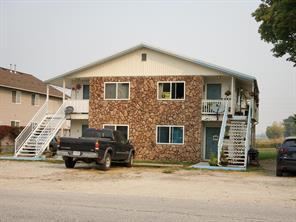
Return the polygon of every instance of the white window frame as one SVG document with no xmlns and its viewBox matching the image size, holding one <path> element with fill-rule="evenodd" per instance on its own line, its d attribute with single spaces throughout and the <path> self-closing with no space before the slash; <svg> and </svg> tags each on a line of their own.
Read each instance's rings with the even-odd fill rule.
<svg viewBox="0 0 296 222">
<path fill-rule="evenodd" d="M 18 123 L 18 126 L 13 126 L 16 127 L 20 127 L 20 120 L 10 120 L 10 125 L 12 128 L 12 124 L 11 123 L 13 122 Z"/>
<path fill-rule="evenodd" d="M 157 84 L 157 100 L 163 100 L 168 101 L 166 100 L 179 101 L 184 101 L 186 96 L 186 82 L 184 81 L 158 81 Z M 172 83 L 183 83 L 184 85 L 184 98 L 180 99 L 171 99 L 173 98 L 167 99 L 163 98 L 159 98 L 159 85 L 162 83 L 170 83 L 170 90 L 172 90 Z M 172 98 L 172 94 L 171 92 L 171 96 Z"/>
<path fill-rule="evenodd" d="M 35 106 L 39 106 L 40 100 L 40 95 L 36 93 L 31 94 L 34 95 L 34 104 L 31 105 Z M 36 102 L 37 100 L 37 104 Z M 39 99 L 36 99 L 37 98 Z"/>
<path fill-rule="evenodd" d="M 115 130 L 117 130 L 117 127 L 120 126 L 127 126 L 127 140 L 129 140 L 129 125 L 127 124 L 103 124 L 103 128 L 105 128 L 105 126 L 115 126 Z"/>
<path fill-rule="evenodd" d="M 22 92 L 18 90 L 12 90 L 11 93 L 12 96 L 12 92 L 15 91 L 16 92 L 16 96 L 15 100 L 16 102 L 14 103 L 12 98 L 12 100 L 11 100 L 13 104 L 22 104 L 21 103 Z M 17 102 L 17 98 L 17 97 L 19 93 L 19 102 Z"/>
<path fill-rule="evenodd" d="M 184 145 L 185 137 L 185 126 L 183 125 L 156 125 L 156 144 L 165 145 Z M 160 143 L 157 141 L 158 135 L 158 127 L 169 127 L 169 141 L 171 141 L 171 133 L 172 127 L 178 127 L 183 128 L 183 139 L 182 143 Z"/>
<path fill-rule="evenodd" d="M 104 82 L 104 100 L 130 100 L 130 82 Z M 118 84 L 128 84 L 129 86 L 129 94 L 127 99 L 122 99 L 118 98 Z M 106 84 L 116 84 L 116 98 L 112 99 L 114 98 L 109 99 L 111 98 L 106 98 Z"/>
</svg>

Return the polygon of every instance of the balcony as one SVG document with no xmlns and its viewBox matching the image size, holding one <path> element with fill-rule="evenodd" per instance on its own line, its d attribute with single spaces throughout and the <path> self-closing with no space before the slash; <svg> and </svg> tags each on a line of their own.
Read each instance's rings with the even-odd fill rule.
<svg viewBox="0 0 296 222">
<path fill-rule="evenodd" d="M 225 109 L 226 102 L 230 101 L 230 99 L 226 99 L 214 100 L 203 99 L 202 102 L 202 114 L 205 115 L 210 115 L 214 114 L 215 115 L 219 114 L 223 114 Z"/>
<path fill-rule="evenodd" d="M 78 114 L 88 114 L 89 110 L 89 100 L 67 100 L 65 101 L 66 107 L 68 106 L 72 106 L 74 109 L 73 113 Z"/>
</svg>

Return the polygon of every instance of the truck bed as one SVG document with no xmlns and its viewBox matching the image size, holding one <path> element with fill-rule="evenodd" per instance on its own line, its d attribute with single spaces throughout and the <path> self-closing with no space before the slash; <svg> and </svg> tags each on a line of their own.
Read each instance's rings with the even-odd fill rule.
<svg viewBox="0 0 296 222">
<path fill-rule="evenodd" d="M 108 138 L 102 138 L 98 139 L 94 138 L 86 138 L 82 137 L 78 138 L 64 137 L 62 137 L 60 143 L 59 151 L 60 150 L 69 150 L 73 151 L 90 152 L 94 152 L 95 150 L 95 145 L 96 141 L 100 141 L 102 143 L 112 141 Z"/>
</svg>

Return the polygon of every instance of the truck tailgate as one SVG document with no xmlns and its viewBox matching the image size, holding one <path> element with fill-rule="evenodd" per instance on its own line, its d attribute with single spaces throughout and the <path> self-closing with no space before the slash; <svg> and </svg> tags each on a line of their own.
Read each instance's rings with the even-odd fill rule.
<svg viewBox="0 0 296 222">
<path fill-rule="evenodd" d="M 59 150 L 67 150 L 76 151 L 89 152 L 93 152 L 95 151 L 95 147 L 96 139 L 90 138 L 68 138 L 65 137 L 61 138 Z"/>
</svg>

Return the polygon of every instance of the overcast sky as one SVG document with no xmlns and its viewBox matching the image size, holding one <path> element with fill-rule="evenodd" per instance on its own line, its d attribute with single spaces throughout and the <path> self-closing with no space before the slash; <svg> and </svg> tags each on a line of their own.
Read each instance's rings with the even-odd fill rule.
<svg viewBox="0 0 296 222">
<path fill-rule="evenodd" d="M 260 123 L 257 128 L 259 133 L 264 132 L 266 127 L 274 121 L 279 121 L 296 112 L 296 69 L 283 58 L 275 58 L 270 51 L 272 46 L 262 41 L 257 31 L 259 24 L 256 23 L 251 14 L 261 2 L 256 0 L 238 1 L 105 1 L 24 1 L 0 0 L 0 66 L 8 68 L 10 63 L 17 64 L 17 68 L 21 71 L 33 74 L 43 80 L 50 78 L 135 45 L 143 42 L 184 55 L 236 70 L 257 77 L 260 90 Z"/>
</svg>

